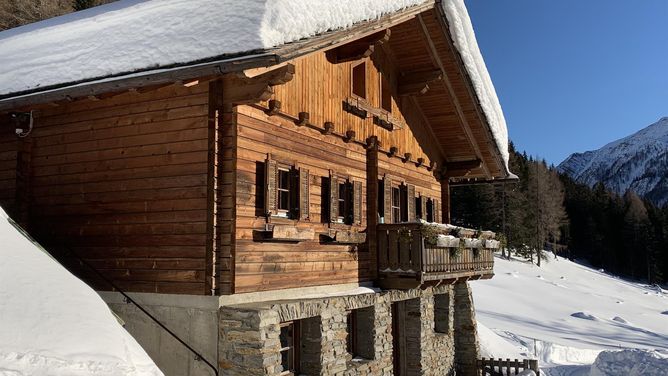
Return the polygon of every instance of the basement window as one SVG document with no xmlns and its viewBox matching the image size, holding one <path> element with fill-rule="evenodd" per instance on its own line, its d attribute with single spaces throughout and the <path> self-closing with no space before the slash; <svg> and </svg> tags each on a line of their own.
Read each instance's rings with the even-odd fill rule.
<svg viewBox="0 0 668 376">
<path fill-rule="evenodd" d="M 289 322 L 280 323 L 280 336 L 279 336 L 281 347 L 280 351 L 281 359 L 281 364 L 283 368 L 283 374 L 299 374 L 299 351 L 298 353 L 299 345 L 299 321 L 293 321 Z"/>
<path fill-rule="evenodd" d="M 375 352 L 373 331 L 374 327 L 374 307 L 367 307 L 349 311 L 347 314 L 347 350 L 352 358 L 363 359 L 374 359 L 374 350 Z"/>
<path fill-rule="evenodd" d="M 446 293 L 447 294 L 442 294 L 434 295 L 434 329 L 436 333 L 440 333 L 447 334 L 453 329 L 453 323 L 450 317 L 450 294 Z"/>
<path fill-rule="evenodd" d="M 352 84 L 352 95 L 364 99 L 366 99 L 366 63 L 362 62 L 352 67 L 352 78 L 351 76 Z"/>
</svg>

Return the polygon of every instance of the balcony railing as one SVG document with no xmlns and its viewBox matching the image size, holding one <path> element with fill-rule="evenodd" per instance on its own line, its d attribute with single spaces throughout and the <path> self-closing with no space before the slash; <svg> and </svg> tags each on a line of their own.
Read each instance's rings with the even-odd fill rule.
<svg viewBox="0 0 668 376">
<path fill-rule="evenodd" d="M 494 234 L 490 232 L 479 233 L 473 230 L 454 228 L 446 228 L 416 223 L 408 224 L 378 224 L 377 240 L 379 275 L 379 285 L 388 288 L 413 288 L 429 282 L 453 282 L 459 279 L 487 279 L 493 276 L 494 257 L 493 252 L 499 245 L 499 241 L 493 240 Z"/>
</svg>

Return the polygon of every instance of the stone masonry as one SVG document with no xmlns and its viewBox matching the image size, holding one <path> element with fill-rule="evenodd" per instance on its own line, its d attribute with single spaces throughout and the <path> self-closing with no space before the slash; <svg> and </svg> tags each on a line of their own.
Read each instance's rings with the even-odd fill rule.
<svg viewBox="0 0 668 376">
<path fill-rule="evenodd" d="M 457 375 L 474 375 L 478 349 L 471 295 L 467 282 L 459 284 L 408 290 L 390 290 L 367 294 L 298 300 L 251 303 L 220 308 L 219 343 L 219 365 L 222 375 L 278 375 L 282 373 L 280 350 L 280 322 L 300 320 L 300 374 L 307 375 L 425 375 L 454 375 L 457 361 Z M 365 308 L 363 319 L 358 318 L 357 327 L 359 350 L 356 359 L 347 351 L 347 311 Z M 393 303 L 401 319 L 400 342 L 402 370 L 395 372 L 393 358 Z"/>
</svg>

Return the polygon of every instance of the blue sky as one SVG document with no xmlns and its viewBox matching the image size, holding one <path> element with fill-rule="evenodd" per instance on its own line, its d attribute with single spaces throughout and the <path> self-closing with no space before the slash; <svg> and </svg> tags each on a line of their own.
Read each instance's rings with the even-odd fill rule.
<svg viewBox="0 0 668 376">
<path fill-rule="evenodd" d="M 641 129 L 668 114 L 668 0 L 466 0 L 478 41 L 504 110 L 510 135 L 518 150 L 525 150 L 532 155 L 543 157 L 550 163 L 557 164 L 573 152 L 591 150 Z"/>
</svg>

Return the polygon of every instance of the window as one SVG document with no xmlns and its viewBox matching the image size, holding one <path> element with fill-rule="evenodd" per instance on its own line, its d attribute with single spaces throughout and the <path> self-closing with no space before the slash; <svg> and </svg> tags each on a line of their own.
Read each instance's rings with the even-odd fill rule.
<svg viewBox="0 0 668 376">
<path fill-rule="evenodd" d="M 451 302 L 450 300 L 450 296 L 447 292 L 446 294 L 442 294 L 434 295 L 434 328 L 435 332 L 440 333 L 448 334 L 453 328 L 453 320 L 450 316 L 450 306 Z"/>
<path fill-rule="evenodd" d="M 416 218 L 420 219 L 424 219 L 423 209 L 424 209 L 422 204 L 423 202 L 423 198 L 424 197 L 420 196 L 415 198 Z"/>
<path fill-rule="evenodd" d="M 373 307 L 367 307 L 349 311 L 347 314 L 347 351 L 353 358 L 374 359 L 374 353 L 375 351 L 373 330 L 374 328 L 374 316 L 375 312 Z"/>
<path fill-rule="evenodd" d="M 389 80 L 383 73 L 381 76 L 381 108 L 388 112 L 392 112 L 392 95 L 391 86 Z"/>
<path fill-rule="evenodd" d="M 293 165 L 277 161 L 269 157 L 265 162 L 265 180 L 264 178 L 265 192 L 264 203 L 266 215 L 286 218 L 307 220 L 309 216 L 309 170 L 302 167 L 298 168 Z"/>
<path fill-rule="evenodd" d="M 399 187 L 392 187 L 391 191 L 392 196 L 391 203 L 392 223 L 397 223 L 401 222 L 401 191 Z"/>
<path fill-rule="evenodd" d="M 357 224 L 361 224 L 362 206 L 362 184 L 358 181 L 350 181 L 350 179 L 340 177 L 334 172 L 330 170 L 329 188 L 330 192 L 329 199 L 329 215 L 330 223 L 338 223 L 350 225 Z"/>
<path fill-rule="evenodd" d="M 288 169 L 284 168 L 279 168 L 278 173 L 278 183 L 277 187 L 278 195 L 278 208 L 279 212 L 287 216 L 290 211 L 292 206 L 291 203 L 293 196 L 294 196 L 291 189 L 291 185 L 292 175 Z"/>
<path fill-rule="evenodd" d="M 427 199 L 426 208 L 426 221 L 432 223 L 430 222 L 434 222 L 434 218 L 433 201 L 432 199 Z"/>
<path fill-rule="evenodd" d="M 280 336 L 279 336 L 281 347 L 280 351 L 281 359 L 281 364 L 285 373 L 299 374 L 299 368 L 298 350 L 299 346 L 299 322 L 296 321 L 281 323 L 280 326 Z"/>
<path fill-rule="evenodd" d="M 352 93 L 353 95 L 361 98 L 366 99 L 366 63 L 362 62 L 352 67 Z"/>
</svg>

